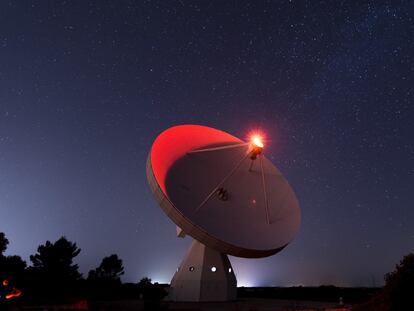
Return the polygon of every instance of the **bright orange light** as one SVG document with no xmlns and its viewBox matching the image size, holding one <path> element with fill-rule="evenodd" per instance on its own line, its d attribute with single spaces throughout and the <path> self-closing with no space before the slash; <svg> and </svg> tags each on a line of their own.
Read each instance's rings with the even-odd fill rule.
<svg viewBox="0 0 414 311">
<path fill-rule="evenodd" d="M 13 287 L 12 291 L 9 294 L 5 295 L 5 298 L 8 300 L 14 297 L 19 297 L 21 295 L 21 291 L 18 289 L 14 287 Z M 2 281 L 2 285 L 4 286 L 8 286 L 9 285 L 9 281 L 6 279 Z"/>
<path fill-rule="evenodd" d="M 19 289 L 15 288 L 13 288 L 12 292 L 4 297 L 8 300 L 14 297 L 19 297 L 21 295 L 21 291 Z"/>
<path fill-rule="evenodd" d="M 262 139 L 263 138 L 259 135 L 253 135 L 251 138 L 252 143 L 257 147 L 259 148 L 263 148 L 264 146 Z"/>
</svg>

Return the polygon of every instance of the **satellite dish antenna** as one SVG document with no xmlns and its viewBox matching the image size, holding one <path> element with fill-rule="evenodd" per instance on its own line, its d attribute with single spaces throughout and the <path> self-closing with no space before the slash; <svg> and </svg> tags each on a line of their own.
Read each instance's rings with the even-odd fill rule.
<svg viewBox="0 0 414 311">
<path fill-rule="evenodd" d="M 260 136 L 255 136 L 247 142 L 220 130 L 200 125 L 182 125 L 169 128 L 160 134 L 153 143 L 147 162 L 147 175 L 149 186 L 162 209 L 177 226 L 177 236 L 182 237 L 189 234 L 194 240 L 187 254 L 172 279 L 170 289 L 170 299 L 180 301 L 224 301 L 236 299 L 237 280 L 226 254 L 248 258 L 259 258 L 273 255 L 280 251 L 290 243 L 297 233 L 300 225 L 300 209 L 294 192 L 280 172 L 263 154 L 264 144 Z"/>
</svg>

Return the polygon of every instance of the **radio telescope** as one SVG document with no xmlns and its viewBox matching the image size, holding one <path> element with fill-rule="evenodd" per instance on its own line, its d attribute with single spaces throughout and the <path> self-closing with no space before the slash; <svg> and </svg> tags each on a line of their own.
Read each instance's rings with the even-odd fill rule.
<svg viewBox="0 0 414 311">
<path fill-rule="evenodd" d="M 234 272 L 227 255 L 249 258 L 259 258 L 273 255 L 280 251 L 290 243 L 297 233 L 300 225 L 300 209 L 294 192 L 280 172 L 263 154 L 264 144 L 259 136 L 252 137 L 251 141 L 246 142 L 225 132 L 209 127 L 197 125 L 182 125 L 168 128 L 155 139 L 148 157 L 146 170 L 149 185 L 160 206 L 167 215 L 177 225 L 177 237 L 191 236 L 194 240 L 187 254 L 171 280 L 169 299 L 179 301 L 221 301 L 234 300 L 236 296 L 237 282 Z"/>
</svg>

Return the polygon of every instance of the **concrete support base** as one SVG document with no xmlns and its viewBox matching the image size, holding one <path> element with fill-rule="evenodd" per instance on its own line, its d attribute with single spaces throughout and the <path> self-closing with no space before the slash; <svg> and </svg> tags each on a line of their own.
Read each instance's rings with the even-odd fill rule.
<svg viewBox="0 0 414 311">
<path fill-rule="evenodd" d="M 171 280 L 169 299 L 175 301 L 227 301 L 236 299 L 237 281 L 230 262 L 226 254 L 220 253 L 194 240 L 187 254 Z"/>
</svg>

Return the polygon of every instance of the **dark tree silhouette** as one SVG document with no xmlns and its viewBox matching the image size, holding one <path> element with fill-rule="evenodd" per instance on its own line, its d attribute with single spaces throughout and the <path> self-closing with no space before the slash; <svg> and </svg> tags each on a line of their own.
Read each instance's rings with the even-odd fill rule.
<svg viewBox="0 0 414 311">
<path fill-rule="evenodd" d="M 9 243 L 9 242 L 4 233 L 2 232 L 0 232 L 0 256 L 3 256 L 3 254 L 7 248 L 7 246 Z"/>
<path fill-rule="evenodd" d="M 26 261 L 22 260 L 20 256 L 12 255 L 14 256 L 0 256 L 0 279 L 13 279 L 20 278 L 24 272 L 24 271 L 26 267 Z"/>
<path fill-rule="evenodd" d="M 22 260 L 20 256 L 3 256 L 9 242 L 4 233 L 0 231 L 0 281 L 3 281 L 5 279 L 10 279 L 15 280 L 21 278 L 26 267 L 26 262 Z"/>
<path fill-rule="evenodd" d="M 33 268 L 41 272 L 46 277 L 54 279 L 57 278 L 64 281 L 78 280 L 82 275 L 78 272 L 78 265 L 73 264 L 73 259 L 80 253 L 81 249 L 78 248 L 76 244 L 69 241 L 64 237 L 62 237 L 54 243 L 47 241 L 45 245 L 41 245 L 39 246 L 35 255 L 31 255 L 30 258 L 33 264 Z"/>
<path fill-rule="evenodd" d="M 152 280 L 150 278 L 146 277 L 142 278 L 138 283 L 138 286 L 143 288 L 148 287 L 152 285 Z"/>
<path fill-rule="evenodd" d="M 23 279 L 26 266 L 26 262 L 22 260 L 20 256 L 3 256 L 9 242 L 4 233 L 0 232 L 0 310 L 7 310 L 7 305 L 14 304 L 16 297 L 20 296 L 21 291 L 15 287 L 17 286 L 20 288 L 21 283 Z M 10 294 L 14 294 L 15 296 L 9 300 L 5 297 Z"/>
<path fill-rule="evenodd" d="M 386 284 L 384 288 L 384 293 L 386 298 L 389 302 L 390 310 L 396 310 L 400 311 L 409 310 L 414 310 L 413 289 L 414 291 L 414 254 L 409 254 L 404 257 L 396 267 L 394 271 L 385 275 Z"/>
<path fill-rule="evenodd" d="M 385 280 L 385 285 L 381 292 L 375 296 L 368 302 L 364 304 L 356 306 L 351 311 L 410 311 L 414 310 L 413 290 L 414 288 L 414 254 L 407 254 L 396 266 L 394 271 L 386 274 L 384 278 Z"/>
<path fill-rule="evenodd" d="M 103 258 L 99 266 L 95 270 L 90 270 L 88 275 L 87 282 L 89 292 L 91 296 L 100 299 L 116 299 L 120 298 L 123 294 L 121 281 L 120 276 L 124 274 L 124 269 L 122 261 L 115 253 L 111 255 Z"/>
<path fill-rule="evenodd" d="M 27 272 L 30 290 L 28 290 L 33 298 L 42 303 L 56 303 L 69 302 L 74 297 L 78 295 L 81 276 L 78 270 L 78 265 L 74 264 L 73 260 L 81 251 L 75 243 L 68 241 L 64 236 L 53 243 L 48 241 L 43 245 L 39 246 L 36 254 L 29 256 L 33 266 L 28 268 Z"/>
<path fill-rule="evenodd" d="M 139 289 L 142 294 L 142 297 L 144 301 L 144 310 L 151 310 L 153 311 L 161 309 L 161 301 L 167 294 L 163 287 L 156 283 L 153 284 L 150 278 L 144 277 L 139 281 L 138 286 Z"/>
<path fill-rule="evenodd" d="M 124 269 L 122 261 L 115 253 L 111 255 L 103 258 L 101 263 L 99 267 L 93 270 L 89 271 L 88 280 L 102 280 L 115 281 L 120 282 L 120 276 L 124 274 Z"/>
</svg>

